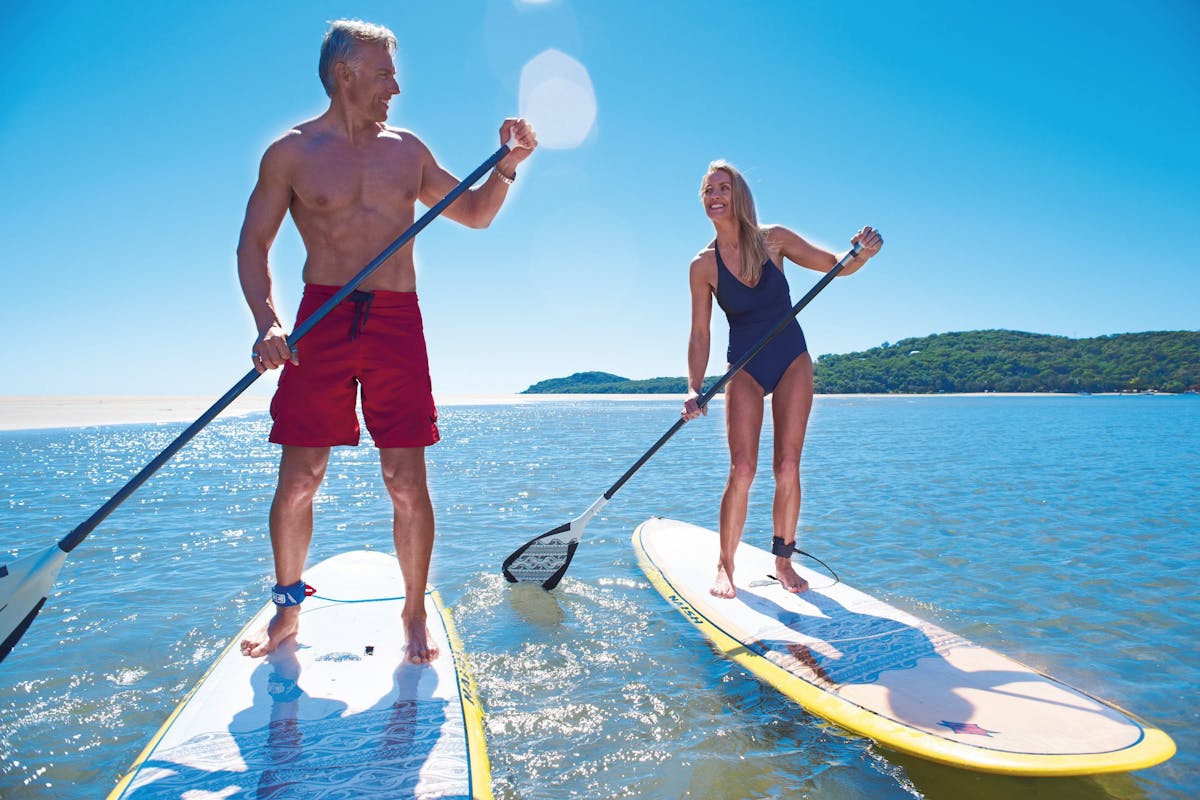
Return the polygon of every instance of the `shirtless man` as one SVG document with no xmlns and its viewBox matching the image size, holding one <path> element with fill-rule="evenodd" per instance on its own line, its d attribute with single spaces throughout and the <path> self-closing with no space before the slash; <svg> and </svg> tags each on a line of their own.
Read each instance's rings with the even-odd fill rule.
<svg viewBox="0 0 1200 800">
<path fill-rule="evenodd" d="M 274 423 L 269 440 L 282 445 L 278 484 L 269 517 L 277 585 L 273 592 L 277 612 L 267 627 L 240 643 L 243 655 L 261 657 L 296 632 L 306 587 L 301 577 L 313 531 L 313 498 L 325 475 L 331 446 L 358 444 L 357 391 L 361 383 L 364 418 L 379 451 L 384 482 L 394 507 L 393 537 L 408 596 L 402 613 L 407 659 L 418 665 L 438 657 L 425 626 L 424 596 L 434 540 L 434 517 L 426 479 L 424 448 L 439 439 L 416 286 L 412 242 L 397 251 L 350 296 L 319 322 L 293 351 L 273 302 L 268 252 L 286 213 L 290 211 L 308 253 L 303 270 L 305 289 L 297 320 L 302 320 L 345 284 L 415 220 L 414 204 L 435 205 L 459 182 L 437 163 L 427 146 L 411 132 L 386 125 L 389 102 L 399 92 L 393 60 L 397 40 L 388 29 L 361 21 L 334 21 L 322 44 L 319 73 L 331 102 L 324 113 L 291 129 L 267 148 L 247 208 L 237 252 L 240 282 L 259 332 L 250 356 L 259 372 L 284 367 L 271 408 Z M 515 137 L 515 145 L 480 186 L 464 193 L 442 213 L 471 228 L 486 228 L 498 212 L 519 166 L 536 148 L 536 136 L 525 120 L 507 119 L 500 128 L 501 143 Z"/>
</svg>

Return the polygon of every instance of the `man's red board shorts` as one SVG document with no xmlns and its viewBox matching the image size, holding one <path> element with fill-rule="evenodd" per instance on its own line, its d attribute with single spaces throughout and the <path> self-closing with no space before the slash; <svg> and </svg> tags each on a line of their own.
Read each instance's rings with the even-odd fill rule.
<svg viewBox="0 0 1200 800">
<path fill-rule="evenodd" d="M 363 416 L 377 448 L 405 448 L 429 446 L 440 440 L 422 321 L 416 292 L 354 292 L 321 319 L 297 344 L 300 365 L 285 364 L 270 410 L 274 421 L 269 441 L 285 445 L 315 447 L 359 444 L 360 433 L 356 404 L 361 385 Z M 296 319 L 298 325 L 342 287 L 307 284 Z"/>
</svg>

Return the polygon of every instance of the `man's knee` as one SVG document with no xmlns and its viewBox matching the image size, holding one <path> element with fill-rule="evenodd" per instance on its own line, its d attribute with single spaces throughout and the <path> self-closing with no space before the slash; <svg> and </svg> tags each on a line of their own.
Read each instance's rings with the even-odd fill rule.
<svg viewBox="0 0 1200 800">
<path fill-rule="evenodd" d="M 328 460 L 328 452 L 320 453 L 285 452 L 280 464 L 277 492 L 277 496 L 290 501 L 298 501 L 311 500 L 319 488 L 325 476 Z"/>
<path fill-rule="evenodd" d="M 408 476 L 397 475 L 390 479 L 385 477 L 385 487 L 394 501 L 409 502 L 417 501 L 428 498 L 428 488 L 424 480 Z"/>
<path fill-rule="evenodd" d="M 429 500 L 425 466 L 423 458 L 418 461 L 411 458 L 392 458 L 383 460 L 382 473 L 385 486 L 394 505 L 398 508 L 412 507 L 427 504 Z"/>
</svg>

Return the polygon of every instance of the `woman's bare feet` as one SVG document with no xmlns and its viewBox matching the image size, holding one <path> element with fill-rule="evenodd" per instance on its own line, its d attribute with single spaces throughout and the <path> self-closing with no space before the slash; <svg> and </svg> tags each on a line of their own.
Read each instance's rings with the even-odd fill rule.
<svg viewBox="0 0 1200 800">
<path fill-rule="evenodd" d="M 719 564 L 716 577 L 713 585 L 710 589 L 710 594 L 716 597 L 726 598 L 730 599 L 736 597 L 736 590 L 733 584 L 731 570 L 727 570 L 723 564 Z"/>
<path fill-rule="evenodd" d="M 809 583 L 796 573 L 789 558 L 776 557 L 775 571 L 776 577 L 785 590 L 794 593 L 799 593 L 809 590 Z"/>
</svg>

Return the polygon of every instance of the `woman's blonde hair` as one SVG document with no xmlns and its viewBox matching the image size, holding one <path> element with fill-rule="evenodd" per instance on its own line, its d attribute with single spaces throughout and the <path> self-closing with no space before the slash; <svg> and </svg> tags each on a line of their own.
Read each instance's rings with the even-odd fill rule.
<svg viewBox="0 0 1200 800">
<path fill-rule="evenodd" d="M 732 187 L 732 210 L 738 226 L 738 237 L 740 253 L 740 276 L 743 281 L 754 286 L 761 276 L 762 265 L 767 261 L 767 248 L 764 234 L 758 223 L 753 198 L 747 182 L 739 170 L 722 158 L 710 163 L 701 187 L 701 194 L 708 175 L 715 171 L 724 171 L 730 176 Z"/>
</svg>

